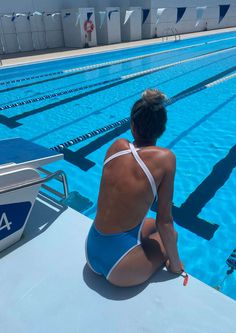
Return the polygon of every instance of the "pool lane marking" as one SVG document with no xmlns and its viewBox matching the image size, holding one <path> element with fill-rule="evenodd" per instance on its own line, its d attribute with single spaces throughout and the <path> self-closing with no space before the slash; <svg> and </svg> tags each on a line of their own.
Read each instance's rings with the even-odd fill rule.
<svg viewBox="0 0 236 333">
<path fill-rule="evenodd" d="M 234 145 L 229 151 L 225 157 L 224 157 L 213 166 L 211 172 L 198 186 L 188 197 L 181 205 L 180 208 L 173 206 L 173 213 L 175 221 L 179 225 L 203 237 L 208 240 L 209 240 L 214 236 L 214 232 L 218 229 L 219 225 L 211 222 L 208 222 L 198 217 L 204 207 L 213 199 L 216 194 L 225 184 L 230 177 L 232 172 L 236 167 L 236 145 Z"/>
<path fill-rule="evenodd" d="M 187 89 L 171 98 L 167 100 L 166 105 L 170 105 L 179 100 L 193 94 L 201 91 L 205 89 L 209 88 L 233 78 L 236 76 L 236 73 L 235 73 L 231 75 L 227 75 L 227 74 L 236 70 L 236 66 L 234 66 L 216 75 L 211 78 L 212 79 L 209 83 L 209 79 L 203 81 L 193 87 Z"/>
<path fill-rule="evenodd" d="M 124 82 L 124 81 L 117 81 L 119 82 L 115 82 L 111 83 L 104 87 L 98 87 L 89 92 L 85 92 L 75 96 L 69 97 L 63 100 L 60 100 L 51 104 L 43 106 L 37 109 L 29 110 L 31 111 L 26 111 L 18 115 L 8 118 L 8 117 L 4 115 L 0 115 L 0 123 L 11 128 L 15 128 L 22 125 L 22 124 L 18 122 L 18 120 L 25 118 L 44 111 L 49 111 L 47 110 L 52 109 L 62 104 L 63 103 L 64 104 L 80 99 L 89 95 L 95 93 L 102 91 L 105 89 L 112 88 Z M 194 88 L 198 88 L 199 91 L 199 86 L 201 86 L 208 83 L 212 80 L 215 80 L 220 78 L 224 75 L 228 74 L 236 69 L 233 67 L 229 69 L 214 76 L 210 79 L 205 80 L 201 82 L 201 83 L 194 86 Z M 131 80 L 136 79 L 135 77 L 133 77 L 126 79 L 125 82 L 127 82 Z M 193 87 L 187 89 L 186 93 L 193 90 Z M 178 94 L 173 98 L 177 99 L 178 98 L 183 98 L 181 97 L 177 97 L 180 95 Z M 182 96 L 182 93 L 180 93 L 181 95 Z"/>
<path fill-rule="evenodd" d="M 218 79 L 217 78 L 223 75 L 224 75 L 230 71 L 232 71 L 236 70 L 236 66 L 235 66 L 230 69 L 223 72 L 212 77 L 213 81 L 210 83 L 203 84 L 208 81 L 209 81 L 209 79 L 205 80 L 202 82 L 194 86 L 195 88 L 191 87 L 176 95 L 171 98 L 167 99 L 166 104 L 169 105 L 173 104 L 179 100 L 193 94 L 208 88 L 210 88 L 216 85 L 233 78 L 236 76 L 236 73 L 226 76 L 222 78 Z M 50 148 L 50 149 L 58 151 L 60 151 L 73 145 L 81 142 L 101 134 L 110 130 L 110 129 L 114 129 L 123 125 L 129 122 L 130 122 L 130 117 L 126 117 L 126 118 L 120 120 L 114 123 L 110 124 L 107 125 L 101 128 L 97 129 L 73 139 L 67 141 L 56 146 Z"/>
<path fill-rule="evenodd" d="M 164 53 L 168 53 L 173 51 L 185 49 L 193 47 L 196 47 L 200 45 L 204 45 L 204 43 L 200 43 L 202 44 L 198 44 L 191 46 L 187 46 L 185 47 L 168 50 L 152 53 L 145 55 L 128 58 L 103 63 L 99 64 L 96 64 L 88 66 L 80 67 L 68 70 L 64 70 L 60 72 L 45 74 L 45 76 L 61 75 L 58 77 L 49 79 L 36 82 L 32 84 L 27 84 L 27 85 L 11 87 L 0 91 L 0 93 L 8 91 L 14 90 L 31 85 L 39 84 L 50 81 L 68 77 L 80 74 L 98 69 L 102 69 L 111 66 L 119 64 L 133 61 L 157 55 Z M 41 76 L 38 76 L 27 78 L 20 79 L 1 83 L 0 84 L 1 85 L 20 82 L 24 81 L 31 80 L 43 77 L 43 75 L 39 75 Z M 62 75 L 60 74 L 65 74 L 66 72 L 66 75 Z"/>
<path fill-rule="evenodd" d="M 207 88 L 211 87 L 218 84 L 233 78 L 236 77 L 236 73 L 235 72 L 234 74 L 227 76 L 212 82 L 204 86 Z"/>
<path fill-rule="evenodd" d="M 88 85 L 77 88 L 67 90 L 56 93 L 50 94 L 51 95 L 46 95 L 39 97 L 16 103 L 9 104 L 2 107 L 0 107 L 0 111 L 1 111 L 5 110 L 32 103 L 37 102 L 44 100 L 50 99 L 55 97 L 62 96 L 68 94 L 95 87 L 104 85 L 108 83 L 116 82 L 117 81 L 121 79 L 119 78 L 115 78 L 113 79 L 107 80 L 93 84 Z"/>
<path fill-rule="evenodd" d="M 122 76 L 121 77 L 108 80 L 91 85 L 81 87 L 47 95 L 42 96 L 37 98 L 30 99 L 25 101 L 10 104 L 0 107 L 0 111 L 2 111 L 10 109 L 27 104 L 29 104 L 41 101 L 68 94 L 76 92 L 98 86 L 104 85 L 103 90 L 109 88 L 111 84 L 115 83 L 115 82 L 119 84 L 124 83 L 130 80 L 147 75 L 152 73 L 172 67 L 185 63 L 205 58 L 236 49 L 236 46 L 217 51 L 213 51 L 203 55 L 182 60 L 169 64 L 164 65 L 139 72 Z M 89 92 L 94 94 L 94 91 Z M 106 86 L 106 82 L 108 85 Z"/>
<path fill-rule="evenodd" d="M 204 45 L 219 42 L 225 40 L 236 39 L 236 37 L 228 37 L 230 38 L 221 39 L 213 41 L 195 44 L 190 45 L 178 48 L 174 48 L 169 50 L 167 50 L 151 53 L 145 55 L 127 58 L 119 60 L 112 61 L 100 64 L 90 65 L 90 66 L 74 68 L 74 69 L 65 70 L 62 72 L 66 73 L 69 72 L 78 71 L 86 69 L 86 67 L 89 69 L 94 68 L 99 68 L 100 65 L 106 65 L 106 64 L 110 66 L 111 65 L 118 64 L 131 61 L 145 58 L 157 55 L 168 53 L 174 51 L 176 51 L 190 48 Z"/>
<path fill-rule="evenodd" d="M 63 78 L 69 76 L 98 69 L 103 68 L 122 63 L 124 63 L 153 56 L 168 53 L 175 51 L 182 50 L 190 48 L 219 42 L 232 39 L 236 39 L 236 37 L 228 37 L 230 38 L 225 38 L 213 41 L 206 42 L 194 44 L 177 48 L 151 53 L 139 56 L 122 59 L 93 65 L 81 67 L 55 72 L 34 76 L 4 82 L 0 82 L 0 85 L 5 85 L 13 83 L 22 82 L 29 80 L 31 80 L 50 76 L 59 75 L 67 73 L 71 73 L 70 75 L 64 75 L 57 78 L 54 78 L 51 80 Z M 39 81 L 41 82 L 36 82 L 33 84 L 39 84 L 45 81 Z M 12 87 L 12 89 L 15 89 L 19 87 L 17 87 Z M 77 73 L 73 73 L 73 75 L 72 72 L 76 72 Z"/>
<path fill-rule="evenodd" d="M 114 129 L 130 122 L 130 117 L 125 117 L 127 118 L 122 119 L 111 124 L 109 124 L 98 129 L 97 129 L 85 134 L 73 139 L 67 141 L 56 146 L 49 148 L 52 150 L 54 150 L 59 151 L 63 149 L 91 138 L 108 131 L 111 129 Z"/>
<path fill-rule="evenodd" d="M 207 54 L 202 55 L 195 57 L 190 58 L 183 60 L 178 61 L 173 63 L 164 65 L 154 68 L 140 72 L 126 75 L 125 76 L 121 76 L 122 79 L 124 79 L 132 77 L 140 76 L 143 74 L 147 74 L 155 72 L 159 70 L 164 69 L 175 66 L 181 64 L 197 60 L 212 56 L 217 54 L 226 52 L 231 50 L 236 49 L 236 46 L 217 51 L 213 51 Z"/>
<path fill-rule="evenodd" d="M 105 66 L 110 66 L 122 63 L 133 61 L 162 54 L 169 53 L 174 51 L 186 49 L 203 45 L 205 45 L 205 43 L 200 43 L 191 46 L 187 46 L 179 48 L 175 48 L 170 50 L 166 50 L 157 52 L 151 53 L 144 55 L 127 58 L 122 59 L 120 60 L 116 60 L 100 64 L 96 64 L 84 67 L 80 67 L 68 70 L 64 70 L 63 72 L 65 73 L 84 70 L 89 69 L 95 69 Z"/>
</svg>

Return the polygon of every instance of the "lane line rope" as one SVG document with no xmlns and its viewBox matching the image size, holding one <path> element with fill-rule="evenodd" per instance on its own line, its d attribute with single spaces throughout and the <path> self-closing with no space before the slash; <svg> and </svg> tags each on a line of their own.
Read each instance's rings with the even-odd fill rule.
<svg viewBox="0 0 236 333">
<path fill-rule="evenodd" d="M 197 60 L 216 55 L 222 53 L 230 51 L 234 49 L 236 49 L 236 47 L 230 47 L 232 48 L 216 51 L 214 51 L 210 53 L 195 57 L 193 57 L 168 64 L 153 68 L 143 71 L 135 73 L 122 76 L 121 77 L 96 83 L 96 84 L 89 85 L 77 88 L 64 91 L 58 93 L 54 93 L 49 95 L 45 95 L 37 98 L 30 99 L 28 100 L 10 104 L 0 107 L 0 111 L 2 111 L 10 109 L 27 104 L 35 103 L 36 102 L 49 99 L 68 94 L 76 92 L 94 87 L 112 83 L 113 82 L 129 80 L 133 78 L 136 78 L 156 72 L 160 70 L 166 69 L 174 66 L 193 61 Z"/>
<path fill-rule="evenodd" d="M 130 117 L 126 117 L 126 118 L 120 120 L 114 123 L 110 124 L 107 125 L 101 128 L 94 130 L 93 131 L 73 139 L 67 141 L 56 146 L 50 148 L 51 150 L 60 151 L 73 145 L 81 142 L 91 138 L 108 131 L 111 129 L 114 129 L 123 125 L 126 123 L 130 122 Z M 185 94 L 181 95 L 181 93 L 178 97 L 174 98 L 168 98 L 166 102 L 167 106 L 172 104 L 180 99 L 187 97 L 187 96 L 205 89 L 209 88 L 233 78 L 236 77 L 236 73 L 233 74 L 225 77 L 211 82 L 211 83 L 205 85 Z"/>
</svg>

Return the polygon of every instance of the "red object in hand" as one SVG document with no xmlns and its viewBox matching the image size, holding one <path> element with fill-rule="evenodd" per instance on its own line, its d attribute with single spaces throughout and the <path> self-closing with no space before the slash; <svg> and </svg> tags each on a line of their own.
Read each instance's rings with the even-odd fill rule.
<svg viewBox="0 0 236 333">
<path fill-rule="evenodd" d="M 188 277 L 189 278 L 187 273 L 185 273 L 183 285 L 186 286 L 187 286 L 188 281 Z"/>
</svg>

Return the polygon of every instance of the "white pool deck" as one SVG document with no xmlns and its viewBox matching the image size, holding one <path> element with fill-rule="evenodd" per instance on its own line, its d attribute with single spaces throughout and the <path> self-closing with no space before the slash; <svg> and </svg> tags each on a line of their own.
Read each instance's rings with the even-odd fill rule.
<svg viewBox="0 0 236 333">
<path fill-rule="evenodd" d="M 190 276 L 188 285 L 184 288 L 182 276 L 177 278 L 164 270 L 158 272 L 146 283 L 137 287 L 129 288 L 120 288 L 112 286 L 102 277 L 96 275 L 87 267 L 84 251 L 85 239 L 92 221 L 81 214 L 69 208 L 53 204 L 41 199 L 36 204 L 21 241 L 1 253 L 0 268 L 1 273 L 0 296 L 0 332 L 5 333 L 99 333 L 107 332 L 116 333 L 121 332 L 134 333 L 138 332 L 149 333 L 223 333 L 236 331 L 236 302 L 230 298 Z"/>
<path fill-rule="evenodd" d="M 90 54 L 106 52 L 107 51 L 122 50 L 120 49 L 149 45 L 174 41 L 176 37 L 172 36 L 169 36 L 167 42 L 166 40 L 163 42 L 162 37 L 135 41 L 131 42 L 121 43 L 87 48 L 79 49 L 66 48 L 52 49 L 43 50 L 39 51 L 21 52 L 16 53 L 12 54 L 0 55 L 2 61 L 2 65 L 0 68 L 4 68 L 8 67 L 28 64 L 38 62 L 54 60 L 73 57 Z M 236 31 L 236 27 L 214 30 L 204 31 L 192 33 L 184 34 L 180 35 L 181 40 L 185 39 L 222 33 Z"/>
</svg>

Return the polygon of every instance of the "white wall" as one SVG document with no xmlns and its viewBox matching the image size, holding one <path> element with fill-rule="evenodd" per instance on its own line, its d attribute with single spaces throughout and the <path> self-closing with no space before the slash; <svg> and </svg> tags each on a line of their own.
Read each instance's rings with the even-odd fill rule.
<svg viewBox="0 0 236 333">
<path fill-rule="evenodd" d="M 142 11 L 141 7 L 128 7 L 128 9 L 125 5 L 125 7 L 121 7 L 121 27 L 122 41 L 127 42 L 129 41 L 140 40 L 142 39 Z M 133 12 L 125 25 L 124 23 L 127 9 L 128 10 L 134 11 Z"/>
<path fill-rule="evenodd" d="M 62 7 L 63 9 L 74 8 L 83 8 L 92 7 L 92 5 L 89 5 L 89 0 L 66 0 L 62 1 L 63 5 L 62 3 Z M 58 0 L 54 0 L 56 1 Z"/>
<path fill-rule="evenodd" d="M 121 42 L 121 38 L 120 19 L 120 8 L 118 7 L 114 7 L 98 8 L 98 6 L 96 10 L 97 34 L 98 44 L 101 45 L 108 44 L 117 43 Z M 104 21 L 104 23 L 100 29 L 100 20 L 99 13 L 97 13 L 101 10 L 106 12 L 106 17 Z M 110 18 L 108 18 L 109 12 L 114 10 L 117 11 L 111 14 Z"/>
<path fill-rule="evenodd" d="M 23 12 L 42 11 L 53 11 L 61 9 L 63 5 L 64 1 L 65 0 L 0 0 L 0 13 L 3 14 L 15 12 Z"/>
<path fill-rule="evenodd" d="M 204 30 L 207 22 L 207 26 L 208 30 L 236 26 L 236 0 L 174 0 L 170 1 L 162 0 L 129 0 L 135 6 L 140 6 L 143 8 L 151 9 L 150 13 L 145 23 L 142 27 L 143 38 L 154 38 L 156 31 L 158 36 L 161 36 L 171 34 L 170 27 L 173 31 L 175 28 L 179 34 Z M 199 25 L 195 28 L 196 18 L 196 7 L 200 7 L 203 6 L 207 6 L 207 7 L 202 20 Z M 219 16 L 219 5 L 223 5 L 230 4 L 230 7 L 224 19 L 218 24 Z M 187 8 L 182 19 L 176 25 L 177 11 L 177 7 L 185 7 Z M 157 8 L 166 8 L 166 10 L 160 18 L 160 20 L 156 26 L 157 14 Z"/>
<path fill-rule="evenodd" d="M 20 11 L 26 11 L 43 10 L 47 11 L 63 9 L 71 8 L 92 7 L 99 7 L 120 6 L 118 7 L 125 6 L 129 6 L 132 0 L 126 0 L 0 0 L 0 13 L 10 13 Z"/>
</svg>

